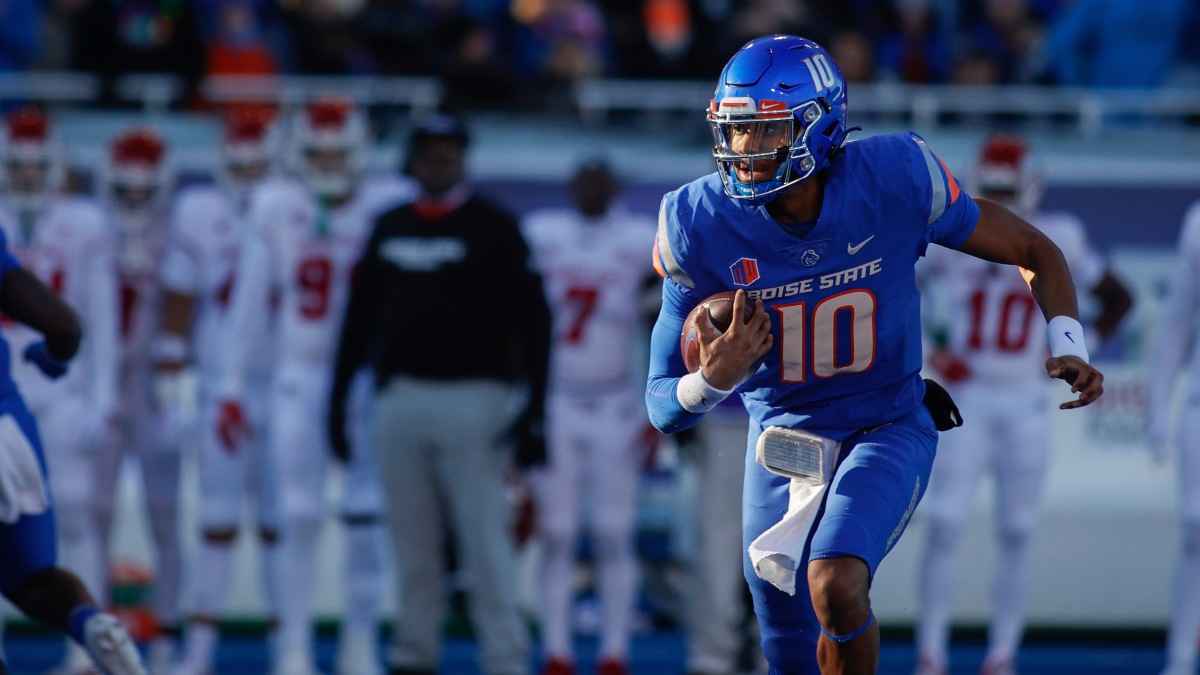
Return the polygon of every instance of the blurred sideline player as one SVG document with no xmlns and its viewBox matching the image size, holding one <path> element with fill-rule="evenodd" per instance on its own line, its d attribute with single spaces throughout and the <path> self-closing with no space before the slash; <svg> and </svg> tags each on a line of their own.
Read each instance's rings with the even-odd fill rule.
<svg viewBox="0 0 1200 675">
<path fill-rule="evenodd" d="M 545 661 L 542 675 L 573 675 L 574 667 L 571 620 L 575 585 L 575 556 L 586 502 L 602 617 L 598 675 L 628 674 L 628 648 L 637 591 L 639 586 L 633 536 L 637 488 L 644 459 L 638 438 L 648 423 L 640 397 L 640 381 L 632 374 L 634 343 L 646 318 L 642 296 L 657 279 L 643 261 L 654 240 L 654 220 L 613 204 L 619 187 L 611 168 L 601 159 L 590 159 L 578 167 L 569 184 L 574 208 L 537 210 L 524 219 L 523 230 L 543 278 L 544 289 L 553 314 L 553 340 L 547 413 L 548 464 L 532 473 L 543 553 L 541 631 Z"/>
<path fill-rule="evenodd" d="M 1025 604 L 1031 580 L 1030 542 L 1035 526 L 1041 486 L 1049 458 L 1050 421 L 1043 363 L 1048 353 L 1045 326 L 1034 297 L 1019 270 L 933 246 L 924 264 L 936 305 L 940 304 L 930 362 L 962 411 L 968 424 L 942 436 L 923 510 L 930 521 L 920 573 L 920 610 L 917 633 L 918 675 L 948 674 L 947 651 L 956 551 L 984 472 L 992 472 L 996 482 L 996 531 L 999 555 L 995 568 L 988 650 L 981 675 L 1010 675 L 1016 672 L 1014 663 L 1024 626 Z M 1035 213 L 1040 191 L 1022 138 L 998 132 L 983 145 L 976 169 L 976 195 L 997 201 L 1025 217 L 1060 247 L 1080 291 L 1087 290 L 1101 307 L 1093 325 L 1100 344 L 1112 334 L 1131 305 L 1131 295 L 1089 245 L 1083 223 L 1068 213 Z"/>
<path fill-rule="evenodd" d="M 150 127 L 135 126 L 118 133 L 111 142 L 107 163 L 100 173 L 100 191 L 119 240 L 117 263 L 120 286 L 119 322 L 123 348 L 121 360 L 120 401 L 116 417 L 116 437 L 104 450 L 101 461 L 98 508 L 101 542 L 108 542 L 112 526 L 116 489 L 123 458 L 127 454 L 137 457 L 156 556 L 154 612 L 159 632 L 149 645 L 148 664 L 153 672 L 166 672 L 179 641 L 182 564 L 178 523 L 180 476 L 180 431 L 171 407 L 157 401 L 157 375 L 152 352 L 160 329 L 161 293 L 159 274 L 168 229 L 169 201 L 173 178 L 167 166 L 167 146 L 158 131 Z"/>
<path fill-rule="evenodd" d="M 101 671 L 108 675 L 146 675 L 137 650 L 122 624 L 113 616 L 102 611 L 79 578 L 56 564 L 55 517 L 38 427 L 9 373 L 13 355 L 21 353 L 20 361 L 37 367 L 45 378 L 59 379 L 68 373 L 68 362 L 78 353 L 83 330 L 75 313 L 52 290 L 20 266 L 8 250 L 6 237 L 0 232 L 0 310 L 8 321 L 15 321 L 39 333 L 39 338 L 20 351 L 11 352 L 6 340 L 0 336 L 0 593 L 28 616 L 68 635 L 88 652 Z M 8 672 L 0 659 L 0 673 Z"/>
<path fill-rule="evenodd" d="M 179 407 L 183 393 L 182 369 L 192 364 L 198 373 L 200 420 L 197 465 L 199 482 L 201 541 L 190 569 L 191 616 L 181 663 L 175 668 L 176 675 L 207 675 L 213 673 L 218 634 L 217 626 L 230 583 L 232 560 L 246 491 L 254 495 L 262 552 L 264 589 L 275 589 L 269 581 L 279 571 L 277 551 L 278 525 L 274 469 L 268 463 L 264 434 L 255 434 L 236 447 L 227 449 L 217 436 L 218 398 L 216 394 L 222 321 L 238 271 L 236 265 L 246 235 L 245 218 L 250 191 L 271 171 L 274 149 L 270 110 L 240 106 L 229 113 L 221 140 L 220 161 L 216 184 L 188 188 L 177 197 L 160 277 L 164 288 L 162 326 L 155 348 L 161 404 Z M 258 341 L 245 375 L 244 411 L 252 428 L 265 429 L 271 362 L 269 333 L 265 330 L 253 337 Z M 267 597 L 271 614 L 276 614 L 277 598 Z"/>
<path fill-rule="evenodd" d="M 396 176 L 365 179 L 361 174 L 368 139 L 365 117 L 346 99 L 329 96 L 316 99 L 300 113 L 292 141 L 299 178 L 271 178 L 252 194 L 248 226 L 252 236 L 242 251 L 222 351 L 232 357 L 218 395 L 222 396 L 219 429 L 231 448 L 250 434 L 266 433 L 279 484 L 281 573 L 272 576 L 279 605 L 278 655 L 273 667 L 278 675 L 303 675 L 314 672 L 312 638 L 312 591 L 315 580 L 315 547 L 324 510 L 325 478 L 331 450 L 327 442 L 325 416 L 338 334 L 353 267 L 378 214 L 410 197 L 411 187 Z M 340 675 L 369 675 L 379 668 L 377 629 L 383 569 L 380 518 L 384 504 L 373 455 L 360 436 L 343 475 L 342 519 L 346 527 L 345 610 L 337 667 Z M 247 351 L 274 294 L 278 294 L 275 358 L 268 431 L 247 426 L 245 370 L 252 357 Z"/>
<path fill-rule="evenodd" d="M 119 358 L 118 315 L 118 286 L 114 256 L 116 243 L 101 207 L 87 196 L 60 194 L 65 159 L 52 137 L 48 118 L 36 108 L 26 106 L 8 115 L 3 160 L 5 216 L 1 224 L 21 264 L 77 312 L 88 337 L 68 374 L 49 381 L 35 365 L 19 360 L 12 365 L 12 376 L 20 388 L 29 409 L 41 423 L 65 566 L 79 573 L 85 586 L 105 599 L 107 547 L 95 515 L 101 496 L 97 482 L 101 449 L 111 440 L 116 404 Z M 6 334 L 15 354 L 20 353 L 42 338 L 35 329 L 5 321 Z M 71 675 L 91 668 L 91 660 L 78 645 L 69 645 L 62 672 Z"/>
<path fill-rule="evenodd" d="M 1194 335 L 1200 320 L 1200 201 L 1196 201 L 1186 213 L 1179 238 L 1177 259 L 1155 330 L 1146 382 L 1147 439 L 1154 457 L 1158 462 L 1166 462 L 1170 446 L 1178 447 L 1181 541 L 1171 591 L 1172 604 L 1166 646 L 1167 665 L 1162 675 L 1192 675 L 1196 672 L 1197 642 L 1200 631 L 1200 392 L 1200 357 Z M 1190 364 L 1191 375 L 1180 410 L 1180 423 L 1174 434 L 1169 433 L 1173 394 L 1176 380 L 1183 370 L 1185 362 Z"/>
<path fill-rule="evenodd" d="M 675 434 L 686 457 L 695 467 L 697 477 L 696 498 L 691 515 L 697 540 L 695 557 L 689 573 L 685 609 L 687 640 L 687 674 L 692 675 L 722 675 L 738 672 L 744 637 L 741 626 L 746 612 L 745 583 L 742 571 L 741 536 L 741 510 L 746 446 L 749 433 L 749 417 L 739 397 L 729 397 L 715 407 L 691 430 Z"/>
</svg>

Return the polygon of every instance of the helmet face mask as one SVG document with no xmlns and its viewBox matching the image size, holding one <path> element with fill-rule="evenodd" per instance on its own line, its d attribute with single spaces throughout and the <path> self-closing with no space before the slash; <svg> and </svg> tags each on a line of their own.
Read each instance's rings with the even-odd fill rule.
<svg viewBox="0 0 1200 675">
<path fill-rule="evenodd" d="M 52 164 L 49 158 L 21 157 L 10 157 L 4 161 L 5 182 L 11 198 L 17 203 L 19 208 L 30 207 L 41 204 L 53 189 L 51 180 Z"/>
<path fill-rule="evenodd" d="M 127 233 L 139 234 L 151 225 L 165 207 L 167 195 L 167 177 L 164 159 L 166 150 L 164 141 L 154 129 L 136 128 L 123 133 L 114 140 L 104 181 L 104 196 L 122 229 Z"/>
<path fill-rule="evenodd" d="M 1023 139 L 1010 133 L 998 132 L 989 137 L 981 150 L 975 173 L 973 191 L 979 196 L 998 202 L 1018 214 L 1026 217 L 1037 209 L 1042 193 L 1041 177 L 1034 169 L 1028 155 L 1028 149 Z"/>
<path fill-rule="evenodd" d="M 339 96 L 327 95 L 316 99 L 301 112 L 297 121 L 293 160 L 297 172 L 310 189 L 321 199 L 336 201 L 350 197 L 362 167 L 364 147 L 367 141 L 366 121 L 350 100 Z"/>
<path fill-rule="evenodd" d="M 274 163 L 274 147 L 272 129 L 273 111 L 263 108 L 233 109 L 227 119 L 221 143 L 221 155 L 219 180 L 223 188 L 238 202 L 244 204 L 253 188 L 270 173 Z"/>
<path fill-rule="evenodd" d="M 3 185 L 7 200 L 19 211 L 33 213 L 41 211 L 51 196 L 59 187 L 62 173 L 57 151 L 50 137 L 48 120 L 42 112 L 33 106 L 26 106 L 13 113 L 7 118 L 5 142 L 2 155 Z"/>
<path fill-rule="evenodd" d="M 755 205 L 766 204 L 791 187 L 805 181 L 828 166 L 846 139 L 846 87 L 839 69 L 825 50 L 809 40 L 792 36 L 777 35 L 748 42 L 726 65 L 710 104 L 708 119 L 714 138 L 713 156 L 728 196 Z"/>
</svg>

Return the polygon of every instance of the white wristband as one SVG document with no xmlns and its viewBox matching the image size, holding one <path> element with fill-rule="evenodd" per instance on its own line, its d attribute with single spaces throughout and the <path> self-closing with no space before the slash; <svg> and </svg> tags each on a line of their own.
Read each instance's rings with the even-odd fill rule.
<svg viewBox="0 0 1200 675">
<path fill-rule="evenodd" d="M 1057 357 L 1072 355 L 1078 357 L 1086 363 L 1090 361 L 1083 328 L 1079 321 L 1067 316 L 1059 315 L 1050 319 L 1047 326 L 1048 345 L 1052 356 Z"/>
<path fill-rule="evenodd" d="M 681 406 L 690 413 L 705 413 L 712 409 L 731 394 L 733 390 L 722 390 L 714 387 L 707 382 L 699 369 L 697 371 L 684 376 L 679 381 L 676 392 L 677 398 Z"/>
</svg>

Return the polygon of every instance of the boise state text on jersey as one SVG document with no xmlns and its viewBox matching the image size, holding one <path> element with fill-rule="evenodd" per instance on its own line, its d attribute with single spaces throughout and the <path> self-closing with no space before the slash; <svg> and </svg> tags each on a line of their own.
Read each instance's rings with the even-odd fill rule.
<svg viewBox="0 0 1200 675">
<path fill-rule="evenodd" d="M 743 288 L 751 298 L 761 299 L 771 317 L 774 345 L 755 374 L 738 388 L 752 417 L 762 426 L 806 427 L 837 436 L 909 413 L 922 399 L 919 297 L 914 278 L 914 264 L 932 242 L 956 249 L 970 236 L 979 217 L 978 208 L 920 136 L 910 133 L 871 137 L 849 143 L 829 170 L 820 217 L 807 235 L 799 239 L 781 228 L 763 206 L 750 206 L 727 198 L 718 173 L 696 180 L 663 198 L 654 262 L 665 278 L 663 303 L 680 322 L 698 302 L 712 293 Z M 677 345 L 665 366 L 658 348 L 652 375 L 677 377 L 685 373 Z"/>
</svg>

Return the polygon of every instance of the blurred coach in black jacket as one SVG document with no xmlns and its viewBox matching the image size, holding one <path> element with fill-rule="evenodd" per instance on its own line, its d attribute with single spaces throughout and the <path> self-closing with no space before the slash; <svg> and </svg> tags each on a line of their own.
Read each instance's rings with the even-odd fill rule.
<svg viewBox="0 0 1200 675">
<path fill-rule="evenodd" d="M 455 118 L 438 116 L 420 125 L 411 136 L 405 168 L 422 189 L 419 199 L 379 216 L 353 283 L 340 342 L 329 419 L 332 445 L 343 458 L 351 451 L 346 436 L 345 400 L 354 372 L 365 365 L 373 370 L 378 388 L 373 432 L 383 475 L 400 574 L 397 627 L 389 663 L 393 674 L 435 673 L 438 662 L 443 608 L 443 532 L 454 532 L 463 567 L 473 581 L 470 611 L 480 634 L 482 670 L 490 675 L 515 675 L 528 670 L 529 638 L 518 612 L 513 546 L 509 533 L 511 514 L 505 479 L 511 465 L 510 448 L 521 467 L 544 463 L 543 410 L 552 322 L 541 285 L 515 217 L 475 193 L 466 178 L 467 129 Z M 522 407 L 514 416 L 514 394 L 520 381 L 529 390 Z"/>
</svg>

